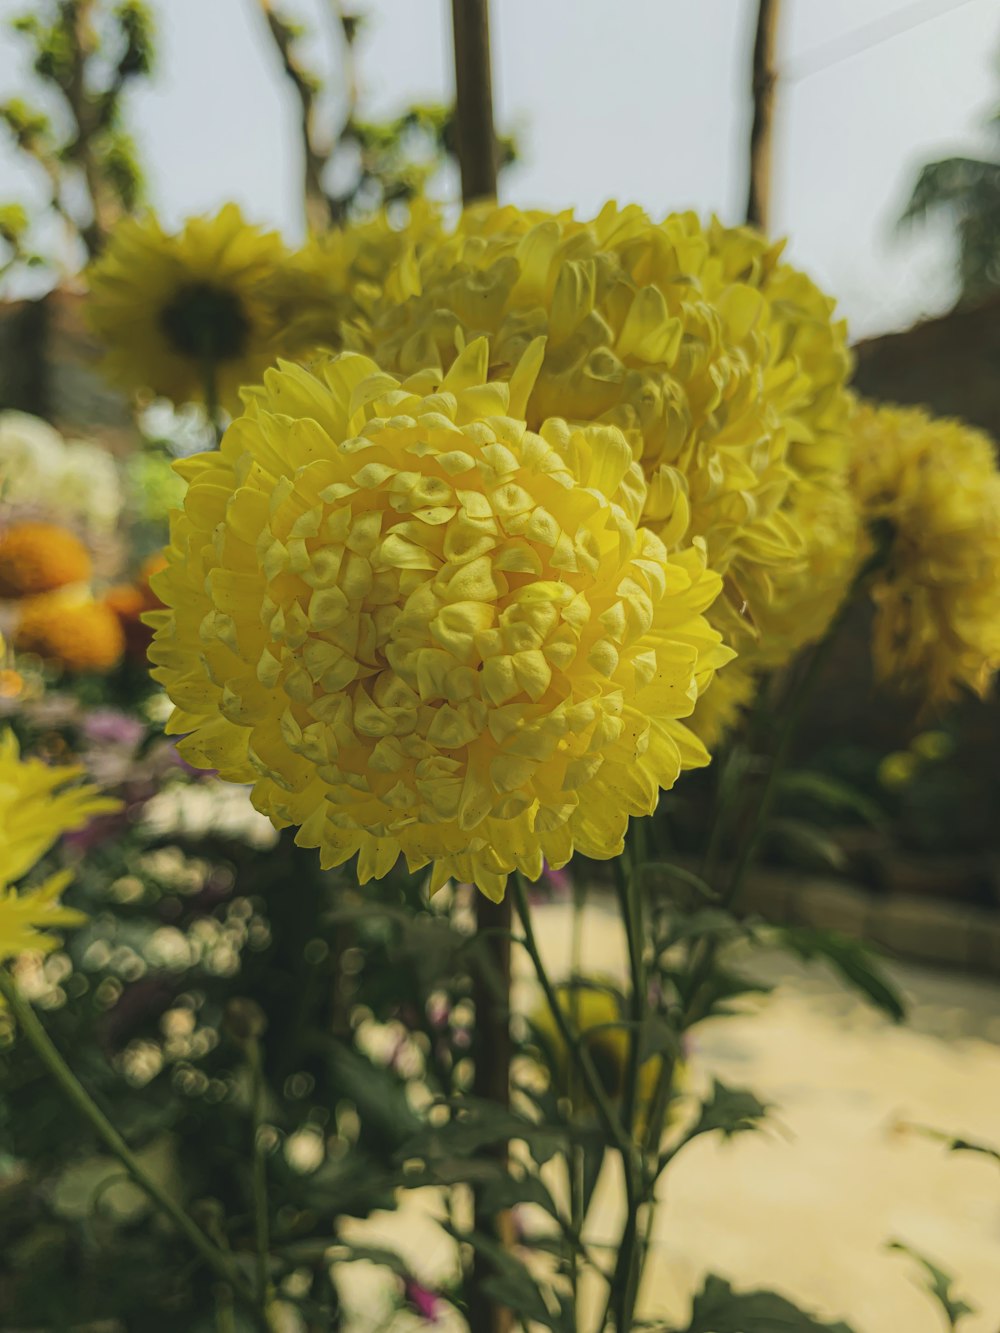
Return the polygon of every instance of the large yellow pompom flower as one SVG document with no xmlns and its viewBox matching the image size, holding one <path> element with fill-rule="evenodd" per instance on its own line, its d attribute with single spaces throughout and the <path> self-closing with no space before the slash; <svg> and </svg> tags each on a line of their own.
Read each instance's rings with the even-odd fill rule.
<svg viewBox="0 0 1000 1333">
<path fill-rule="evenodd" d="M 82 914 L 63 907 L 58 900 L 70 877 L 69 873 L 58 873 L 34 888 L 20 891 L 10 887 L 24 876 L 64 833 L 82 826 L 93 816 L 118 809 L 118 801 L 101 796 L 92 785 L 74 784 L 83 771 L 77 767 L 51 767 L 36 759 L 22 760 L 14 733 L 7 729 L 0 733 L 0 924 L 0 964 L 26 950 L 49 951 L 60 943 L 50 930 L 81 925 Z"/>
<path fill-rule="evenodd" d="M 276 329 L 275 314 L 263 290 L 286 256 L 280 237 L 247 224 L 236 206 L 229 204 L 216 217 L 192 218 L 178 235 L 166 234 L 154 218 L 124 220 L 116 229 L 105 253 L 89 271 L 90 300 L 87 306 L 91 323 L 106 345 L 105 369 L 110 377 L 126 389 L 151 391 L 177 402 L 204 401 L 210 392 L 227 411 L 239 409 L 238 389 L 257 380 L 273 358 L 272 342 Z"/>
<path fill-rule="evenodd" d="M 478 339 L 439 377 L 401 383 L 361 355 L 346 353 L 312 373 L 291 365 L 269 371 L 223 439 L 221 450 L 178 465 L 190 481 L 184 511 L 173 520 L 167 567 L 152 583 L 167 609 L 148 618 L 157 629 L 150 657 L 176 708 L 169 726 L 187 760 L 236 781 L 254 781 L 254 803 L 279 825 L 299 825 L 298 842 L 319 848 L 326 867 L 358 855 L 361 881 L 387 873 L 402 852 L 412 870 L 432 863 L 432 887 L 454 876 L 499 899 L 510 871 L 565 865 L 575 849 L 602 859 L 620 853 L 629 816 L 649 813 L 684 768 L 706 763 L 709 755 L 683 724 L 716 667 L 732 656 L 702 616 L 721 586 L 696 548 L 669 559 L 658 537 L 635 526 L 645 490 L 624 437 L 611 428 L 573 429 L 556 420 L 528 432 L 522 416 L 543 348 L 532 346 L 509 384 L 487 384 L 489 345 Z"/>
<path fill-rule="evenodd" d="M 12 524 L 0 534 L 0 597 L 11 598 L 29 597 L 89 580 L 92 572 L 92 561 L 86 546 L 73 532 L 52 523 L 25 521 Z"/>
<path fill-rule="evenodd" d="M 848 401 L 843 387 L 850 367 L 844 325 L 833 319 L 833 304 L 805 275 L 779 260 L 781 249 L 747 228 L 706 227 L 690 212 L 654 224 L 639 208 L 609 205 L 592 221 L 483 205 L 466 210 L 454 231 L 412 245 L 386 280 L 383 295 L 345 337 L 396 373 L 410 374 L 429 366 L 442 373 L 471 338 L 487 333 L 492 343 L 491 379 L 508 377 L 531 338 L 547 336 L 546 357 L 526 408 L 529 428 L 555 414 L 577 423 L 602 421 L 623 429 L 649 482 L 643 520 L 673 549 L 699 536 L 706 542 L 709 564 L 725 577 L 725 596 L 713 607 L 712 620 L 742 652 L 760 642 L 772 602 L 770 659 L 787 660 L 822 620 L 809 589 L 812 570 L 838 562 L 846 579 L 850 542 L 828 549 L 802 519 L 801 510 L 839 506 L 847 517 L 822 531 L 845 528 L 851 512 L 846 486 Z M 809 621 L 797 613 L 809 605 Z"/>
<path fill-rule="evenodd" d="M 993 443 L 986 435 L 955 420 L 933 419 L 924 410 L 859 405 L 854 419 L 855 449 L 852 484 L 875 549 L 870 587 L 875 607 L 873 654 L 877 676 L 923 696 L 931 706 L 953 699 L 964 685 L 983 695 L 1000 663 L 1000 482 Z"/>
</svg>

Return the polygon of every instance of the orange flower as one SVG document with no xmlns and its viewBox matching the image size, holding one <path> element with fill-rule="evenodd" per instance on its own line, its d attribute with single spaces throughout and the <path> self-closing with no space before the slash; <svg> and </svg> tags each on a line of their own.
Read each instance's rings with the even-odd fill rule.
<svg viewBox="0 0 1000 1333">
<path fill-rule="evenodd" d="M 25 602 L 20 620 L 14 634 L 14 647 L 19 651 L 34 654 L 68 671 L 107 673 L 120 662 L 127 642 L 118 617 L 107 603 L 95 601 L 73 602 L 47 594 Z"/>
<path fill-rule="evenodd" d="M 30 597 L 89 579 L 91 574 L 91 558 L 84 544 L 70 531 L 57 525 L 43 522 L 20 522 L 9 527 L 0 537 L 0 596 L 9 598 Z"/>
</svg>

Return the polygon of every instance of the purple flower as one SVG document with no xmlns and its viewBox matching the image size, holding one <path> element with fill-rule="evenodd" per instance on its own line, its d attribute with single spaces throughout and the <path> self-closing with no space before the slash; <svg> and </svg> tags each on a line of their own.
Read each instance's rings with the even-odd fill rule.
<svg viewBox="0 0 1000 1333">
<path fill-rule="evenodd" d="M 443 1308 L 443 1302 L 439 1296 L 423 1286 L 413 1278 L 408 1277 L 404 1281 L 404 1302 L 408 1308 L 428 1322 L 437 1325 Z"/>
<path fill-rule="evenodd" d="M 113 708 L 99 708 L 91 711 L 85 715 L 82 727 L 83 735 L 93 743 L 121 746 L 133 749 L 139 745 L 146 731 L 145 723 Z"/>
</svg>

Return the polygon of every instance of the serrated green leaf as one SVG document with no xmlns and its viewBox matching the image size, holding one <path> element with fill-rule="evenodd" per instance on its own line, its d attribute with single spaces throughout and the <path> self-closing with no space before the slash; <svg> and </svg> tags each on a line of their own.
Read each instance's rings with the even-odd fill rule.
<svg viewBox="0 0 1000 1333">
<path fill-rule="evenodd" d="M 821 959 L 829 963 L 844 980 L 897 1022 L 905 1017 L 905 1005 L 897 989 L 878 964 L 877 955 L 870 945 L 838 932 L 797 926 L 779 926 L 760 932 L 758 938 L 776 942 L 806 962 Z"/>
<path fill-rule="evenodd" d="M 955 1137 L 935 1128 L 911 1123 L 907 1123 L 901 1127 L 934 1140 L 945 1146 L 948 1151 L 957 1153 L 964 1152 L 985 1156 L 1000 1165 L 1000 1151 L 991 1146 L 959 1137 Z"/>
<path fill-rule="evenodd" d="M 854 1333 L 848 1324 L 841 1322 L 832 1324 L 819 1320 L 780 1295 L 768 1291 L 734 1292 L 725 1279 L 710 1274 L 701 1292 L 694 1298 L 691 1321 L 681 1333 Z"/>
<path fill-rule="evenodd" d="M 903 1242 L 897 1240 L 889 1242 L 887 1248 L 904 1254 L 919 1264 L 927 1277 L 926 1288 L 940 1306 L 949 1322 L 949 1329 L 957 1330 L 960 1321 L 967 1315 L 976 1314 L 976 1308 L 954 1294 L 953 1289 L 955 1279 L 941 1269 L 928 1258 Z"/>
<path fill-rule="evenodd" d="M 748 1089 L 730 1087 L 714 1079 L 711 1095 L 702 1105 L 697 1121 L 684 1137 L 681 1146 L 702 1135 L 718 1131 L 727 1139 L 737 1134 L 758 1130 L 771 1108 Z"/>
</svg>

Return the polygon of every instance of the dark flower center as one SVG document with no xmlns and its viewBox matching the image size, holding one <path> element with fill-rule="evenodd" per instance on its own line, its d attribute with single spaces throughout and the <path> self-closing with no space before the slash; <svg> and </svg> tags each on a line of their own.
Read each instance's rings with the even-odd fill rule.
<svg viewBox="0 0 1000 1333">
<path fill-rule="evenodd" d="M 250 330 L 250 323 L 239 296 L 230 290 L 199 281 L 182 287 L 172 301 L 163 308 L 160 317 L 161 328 L 177 353 L 198 361 L 211 363 L 238 358 L 245 350 Z"/>
</svg>

